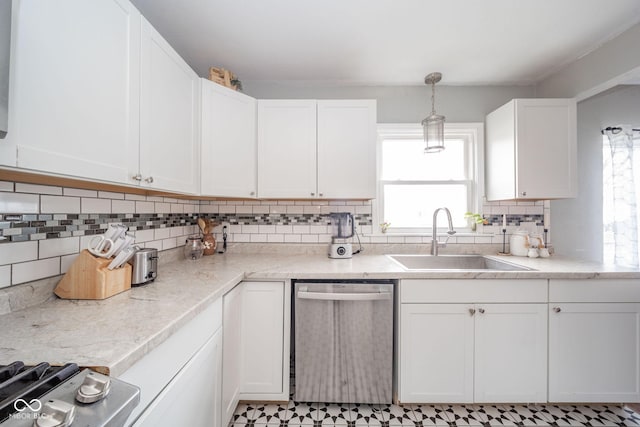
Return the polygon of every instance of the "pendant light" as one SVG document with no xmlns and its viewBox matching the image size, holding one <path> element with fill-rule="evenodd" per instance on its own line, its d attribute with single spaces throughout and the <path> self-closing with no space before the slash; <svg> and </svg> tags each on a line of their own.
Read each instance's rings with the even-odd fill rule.
<svg viewBox="0 0 640 427">
<path fill-rule="evenodd" d="M 445 117 L 441 115 L 437 115 L 435 111 L 435 84 L 441 80 L 442 74 L 438 72 L 428 74 L 425 78 L 425 84 L 430 84 L 432 87 L 432 95 L 431 99 L 432 105 L 432 109 L 431 114 L 422 121 L 423 130 L 426 147 L 424 151 L 426 153 L 434 153 L 439 152 L 445 149 L 444 142 L 444 127 Z"/>
</svg>

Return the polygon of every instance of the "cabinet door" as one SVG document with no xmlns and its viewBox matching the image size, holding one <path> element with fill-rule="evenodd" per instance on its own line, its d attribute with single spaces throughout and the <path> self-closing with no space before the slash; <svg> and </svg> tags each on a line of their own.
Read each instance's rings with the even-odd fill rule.
<svg viewBox="0 0 640 427">
<path fill-rule="evenodd" d="M 140 417 L 134 425 L 136 427 L 166 427 L 183 425 L 220 427 L 220 382 L 222 353 L 222 330 L 218 330 L 161 392 Z"/>
<path fill-rule="evenodd" d="M 257 176 L 256 117 L 256 99 L 202 78 L 202 116 L 201 167 L 201 194 L 209 196 L 244 197 L 256 197 Z"/>
<path fill-rule="evenodd" d="M 376 197 L 376 100 L 318 100 L 317 105 L 318 172 L 318 196 L 326 198 L 361 198 L 368 199 Z"/>
<path fill-rule="evenodd" d="M 195 73 L 151 25 L 142 17 L 141 36 L 140 148 L 140 173 L 142 177 L 142 185 L 147 187 L 194 194 L 198 192 L 199 180 L 199 98 L 200 94 L 199 79 Z"/>
<path fill-rule="evenodd" d="M 227 426 L 232 417 L 238 402 L 241 384 L 242 364 L 242 307 L 243 285 L 242 283 L 223 296 L 223 359 L 222 366 L 223 370 L 222 381 L 222 413 L 221 426 Z"/>
<path fill-rule="evenodd" d="M 459 304 L 401 304 L 400 344 L 400 369 L 399 400 L 403 403 L 468 403 L 473 401 L 473 370 L 474 328 L 473 305 Z"/>
<path fill-rule="evenodd" d="M 316 197 L 317 190 L 316 179 L 316 100 L 258 100 L 258 192 L 260 198 L 305 198 Z"/>
<path fill-rule="evenodd" d="M 547 304 L 476 304 L 475 325 L 475 386 L 474 401 L 479 403 L 500 402 L 547 402 Z"/>
<path fill-rule="evenodd" d="M 17 4 L 18 19 L 15 36 L 15 72 L 13 76 L 15 126 L 12 130 L 11 140 L 17 147 L 17 167 L 86 178 L 132 184 L 130 173 L 136 174 L 138 161 L 140 13 L 126 0 L 85 1 L 81 0 L 54 1 L 22 1 Z"/>
<path fill-rule="evenodd" d="M 558 303 L 549 305 L 549 402 L 640 402 L 640 304 L 634 303 Z"/>
<path fill-rule="evenodd" d="M 284 282 L 243 282 L 243 313 L 242 336 L 243 345 L 242 358 L 242 383 L 241 392 L 253 394 L 268 393 L 274 394 L 283 392 L 284 338 Z"/>
<path fill-rule="evenodd" d="M 576 120 L 576 105 L 573 99 L 517 99 L 515 106 L 516 128 L 516 198 L 547 199 L 577 197 L 577 180 L 576 165 L 577 161 Z M 544 173 L 540 172 L 544 167 Z"/>
</svg>

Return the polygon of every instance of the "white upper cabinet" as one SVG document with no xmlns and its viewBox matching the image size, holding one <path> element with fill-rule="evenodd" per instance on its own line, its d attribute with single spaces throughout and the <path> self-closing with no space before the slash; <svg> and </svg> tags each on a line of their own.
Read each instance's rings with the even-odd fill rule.
<svg viewBox="0 0 640 427">
<path fill-rule="evenodd" d="M 201 149 L 201 194 L 208 196 L 255 198 L 257 190 L 256 99 L 202 78 Z"/>
<path fill-rule="evenodd" d="M 258 100 L 258 196 L 264 198 L 351 198 L 370 199 L 375 197 L 376 100 Z"/>
<path fill-rule="evenodd" d="M 317 159 L 318 175 L 317 188 L 319 196 L 332 199 L 341 198 L 358 198 L 371 199 L 376 197 L 376 100 L 332 100 L 322 101 L 318 100 L 317 105 Z"/>
<path fill-rule="evenodd" d="M 15 31 L 15 61 L 13 111 L 15 126 L 11 140 L 17 149 L 17 166 L 22 168 L 116 182 L 125 183 L 131 170 L 137 170 L 138 142 L 140 14 L 127 0 L 86 1 L 82 0 L 24 1 L 17 3 L 18 15 Z"/>
<path fill-rule="evenodd" d="M 543 199 L 556 199 L 577 197 L 577 179 L 576 104 L 574 99 L 514 99 L 488 115 L 486 119 L 486 195 L 488 200 Z"/>
<path fill-rule="evenodd" d="M 259 198 L 309 198 L 316 197 L 317 190 L 316 181 L 316 100 L 258 100 L 258 168 Z"/>
<path fill-rule="evenodd" d="M 194 194 L 198 192 L 199 182 L 199 148 L 200 80 L 196 74 L 165 40 L 146 20 L 142 17 L 141 34 L 141 46 L 140 139 L 139 176 L 142 186 L 153 188 Z"/>
</svg>

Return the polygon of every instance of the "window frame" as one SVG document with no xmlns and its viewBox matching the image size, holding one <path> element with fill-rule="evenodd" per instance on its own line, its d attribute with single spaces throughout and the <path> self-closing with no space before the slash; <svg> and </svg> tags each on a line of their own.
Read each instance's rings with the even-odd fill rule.
<svg viewBox="0 0 640 427">
<path fill-rule="evenodd" d="M 436 181 L 382 180 L 382 141 L 389 138 L 402 139 L 423 139 L 422 125 L 411 123 L 394 124 L 392 123 L 378 124 L 376 150 L 377 155 L 376 174 L 376 198 L 373 202 L 372 217 L 372 235 L 419 235 L 431 236 L 432 232 L 431 227 L 400 228 L 391 226 L 385 234 L 380 231 L 379 225 L 384 219 L 384 198 L 383 186 L 388 183 L 400 183 L 412 185 L 425 184 L 451 184 L 470 183 L 470 190 L 467 197 L 468 208 L 473 212 L 480 212 L 484 199 L 484 123 L 472 122 L 468 123 L 445 123 L 445 139 L 461 139 L 467 142 L 467 152 L 465 158 L 465 167 L 469 171 L 469 180 Z M 472 233 L 471 227 L 453 227 L 459 233 Z M 444 232 L 447 228 L 446 221 L 442 221 L 437 233 Z"/>
</svg>

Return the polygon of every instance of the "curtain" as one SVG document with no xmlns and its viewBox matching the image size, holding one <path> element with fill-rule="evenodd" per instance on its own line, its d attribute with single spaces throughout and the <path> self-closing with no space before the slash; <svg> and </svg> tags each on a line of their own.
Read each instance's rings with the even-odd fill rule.
<svg viewBox="0 0 640 427">
<path fill-rule="evenodd" d="M 608 155 L 605 147 L 604 170 L 604 177 L 605 213 L 604 217 L 605 243 L 607 239 L 607 233 L 613 237 L 611 247 L 614 264 L 639 268 L 638 241 L 638 204 L 640 185 L 639 179 L 640 173 L 640 132 L 627 125 L 620 125 L 615 127 L 609 127 L 602 131 L 608 137 Z"/>
</svg>

